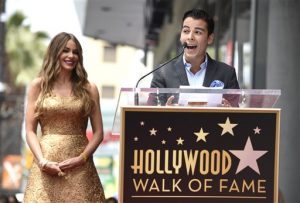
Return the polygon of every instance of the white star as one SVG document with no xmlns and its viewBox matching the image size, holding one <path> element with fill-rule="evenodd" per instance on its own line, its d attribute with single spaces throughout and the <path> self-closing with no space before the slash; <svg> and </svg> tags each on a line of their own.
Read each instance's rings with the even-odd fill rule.
<svg viewBox="0 0 300 203">
<path fill-rule="evenodd" d="M 243 170 L 244 169 L 248 166 L 253 169 L 253 170 L 259 174 L 260 174 L 259 167 L 258 169 L 257 159 L 264 155 L 264 154 L 268 152 L 268 151 L 253 150 L 253 147 L 251 142 L 250 137 L 248 137 L 244 150 L 229 150 L 230 152 L 240 159 L 240 161 L 238 167 L 236 171 L 236 174 Z"/>
<path fill-rule="evenodd" d="M 204 130 L 201 128 L 199 132 L 194 132 L 194 133 L 197 137 L 197 138 L 196 142 L 200 142 L 198 141 L 203 140 L 205 142 L 206 142 L 206 138 L 205 137 L 210 133 L 206 133 L 202 131 Z"/>
<path fill-rule="evenodd" d="M 149 129 L 150 134 L 151 135 L 149 136 L 154 135 L 156 136 L 157 129 L 156 131 L 153 127 L 150 131 Z"/>
<path fill-rule="evenodd" d="M 144 121 L 141 121 L 140 124 L 142 126 L 144 126 Z"/>
<path fill-rule="evenodd" d="M 171 129 L 173 128 L 169 127 L 166 129 L 170 132 L 173 130 Z"/>
<path fill-rule="evenodd" d="M 180 138 L 175 141 L 177 141 L 177 145 L 183 145 L 184 140 L 180 137 Z"/>
<path fill-rule="evenodd" d="M 222 135 L 223 135 L 228 132 L 229 133 L 232 135 L 234 135 L 233 131 L 232 129 L 239 124 L 234 124 L 230 123 L 229 117 L 228 116 L 225 123 L 219 123 L 217 124 L 223 128 L 221 136 Z"/>
<path fill-rule="evenodd" d="M 254 130 L 254 134 L 260 134 L 261 129 L 259 128 L 258 127 L 257 125 L 255 129 L 252 130 Z"/>
<path fill-rule="evenodd" d="M 167 143 L 165 142 L 167 141 L 163 140 L 160 142 L 164 145 Z"/>
<path fill-rule="evenodd" d="M 138 137 L 134 137 L 134 141 L 138 141 Z"/>
</svg>

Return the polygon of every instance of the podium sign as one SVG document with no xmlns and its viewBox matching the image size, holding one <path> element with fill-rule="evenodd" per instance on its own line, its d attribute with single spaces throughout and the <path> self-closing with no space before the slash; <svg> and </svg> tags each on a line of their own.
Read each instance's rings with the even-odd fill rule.
<svg viewBox="0 0 300 203">
<path fill-rule="evenodd" d="M 209 107 L 205 108 L 193 107 L 174 107 L 122 106 L 121 113 L 120 189 L 119 200 L 123 203 L 163 203 L 167 202 L 178 203 L 186 202 L 191 203 L 197 203 L 201 202 L 210 203 L 277 203 L 278 189 L 278 168 L 280 109 L 272 108 L 231 108 Z"/>
</svg>

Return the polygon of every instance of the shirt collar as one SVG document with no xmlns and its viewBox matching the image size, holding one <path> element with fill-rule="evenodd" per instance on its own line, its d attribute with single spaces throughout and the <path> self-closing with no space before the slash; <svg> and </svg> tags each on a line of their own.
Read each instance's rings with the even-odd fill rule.
<svg viewBox="0 0 300 203">
<path fill-rule="evenodd" d="M 200 63 L 200 67 L 201 69 L 199 70 L 203 70 L 207 68 L 208 58 L 206 53 L 205 57 L 205 61 L 201 64 Z M 183 60 L 184 66 L 189 72 L 192 66 L 190 63 L 186 62 L 185 55 L 183 55 Z"/>
</svg>

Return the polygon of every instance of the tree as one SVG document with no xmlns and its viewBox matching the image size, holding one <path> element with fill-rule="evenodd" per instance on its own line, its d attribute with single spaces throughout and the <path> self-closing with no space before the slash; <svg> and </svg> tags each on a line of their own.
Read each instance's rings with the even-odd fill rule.
<svg viewBox="0 0 300 203">
<path fill-rule="evenodd" d="M 22 12 L 18 11 L 10 17 L 7 22 L 6 26 L 7 28 L 6 41 L 7 66 L 9 71 L 9 77 L 12 84 L 16 87 L 21 87 L 26 85 L 35 77 L 36 77 L 42 65 L 42 60 L 46 49 L 45 40 L 50 38 L 48 36 L 45 32 L 30 32 L 30 26 L 23 25 L 26 18 Z"/>
</svg>

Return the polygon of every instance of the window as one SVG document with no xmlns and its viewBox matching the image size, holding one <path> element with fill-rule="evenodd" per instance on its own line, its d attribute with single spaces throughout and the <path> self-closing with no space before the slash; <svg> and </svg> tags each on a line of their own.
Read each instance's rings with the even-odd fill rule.
<svg viewBox="0 0 300 203">
<path fill-rule="evenodd" d="M 104 49 L 104 57 L 103 55 L 104 62 L 116 62 L 116 46 L 105 46 Z"/>
<path fill-rule="evenodd" d="M 102 98 L 113 99 L 115 94 L 115 87 L 113 86 L 104 86 L 106 85 L 102 86 L 102 90 L 101 92 Z"/>
</svg>

